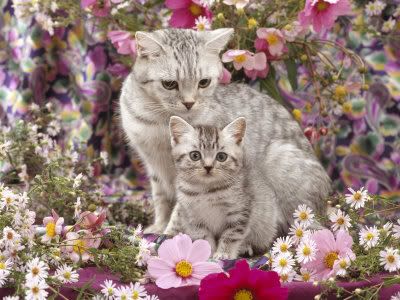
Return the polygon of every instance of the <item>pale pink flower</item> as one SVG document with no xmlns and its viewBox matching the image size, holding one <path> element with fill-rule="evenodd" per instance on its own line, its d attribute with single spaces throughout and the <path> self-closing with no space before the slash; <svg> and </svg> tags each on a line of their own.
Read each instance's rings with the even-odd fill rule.
<svg viewBox="0 0 400 300">
<path fill-rule="evenodd" d="M 106 218 L 106 213 L 107 212 L 103 211 L 99 214 L 94 213 L 89 211 L 85 211 L 80 214 L 79 217 L 80 222 L 79 223 L 79 228 L 82 229 L 87 229 L 92 231 L 99 230 L 101 227 Z"/>
<path fill-rule="evenodd" d="M 45 234 L 42 236 L 41 241 L 45 243 L 47 243 L 51 241 L 56 236 L 61 234 L 62 230 L 62 226 L 64 222 L 64 218 L 60 218 L 54 210 L 52 210 L 52 216 L 46 217 L 43 220 L 43 224 L 45 227 Z"/>
<path fill-rule="evenodd" d="M 278 57 L 282 55 L 286 51 L 285 44 L 285 39 L 281 31 L 277 29 L 273 28 L 259 28 L 257 31 L 256 49 L 261 51 L 268 50 L 269 54 L 274 57 Z"/>
<path fill-rule="evenodd" d="M 304 35 L 305 31 L 303 27 L 298 21 L 294 21 L 294 22 L 283 27 L 282 32 L 283 35 L 287 42 L 293 42 L 296 38 L 301 36 Z"/>
<path fill-rule="evenodd" d="M 111 7 L 111 5 L 110 0 L 82 0 L 81 3 L 81 7 L 84 8 L 90 8 L 93 14 L 98 17 L 104 17 L 108 15 L 110 11 Z"/>
<path fill-rule="evenodd" d="M 235 5 L 237 9 L 243 9 L 249 2 L 249 0 L 224 0 L 223 3 L 227 5 Z"/>
<path fill-rule="evenodd" d="M 91 248 L 98 248 L 101 241 L 100 236 L 94 235 L 90 232 L 86 230 L 83 230 L 78 233 L 76 232 L 68 232 L 66 235 L 66 241 L 67 246 L 65 246 L 63 250 L 69 257 L 73 262 L 77 262 L 81 260 L 84 262 L 90 260 L 91 256 L 88 250 Z"/>
<path fill-rule="evenodd" d="M 309 237 L 315 241 L 317 248 L 316 259 L 303 265 L 306 268 L 310 270 L 314 270 L 316 279 L 323 280 L 336 275 L 334 267 L 335 262 L 341 257 L 347 257 L 352 260 L 356 257 L 351 249 L 353 242 L 352 238 L 345 230 L 339 230 L 336 237 L 336 239 L 332 232 L 327 229 L 323 229 L 315 232 Z"/>
<path fill-rule="evenodd" d="M 224 67 L 223 67 L 221 75 L 219 79 L 219 83 L 224 84 L 229 84 L 231 81 L 232 76 L 230 72 Z"/>
<path fill-rule="evenodd" d="M 245 50 L 228 50 L 223 54 L 222 59 L 223 62 L 233 62 L 234 68 L 237 70 L 244 68 L 244 70 L 250 71 L 254 70 L 259 71 L 265 70 L 267 67 L 267 60 L 265 54 L 261 52 L 254 54 L 252 52 Z"/>
<path fill-rule="evenodd" d="M 153 257 L 148 260 L 148 272 L 153 279 L 155 279 L 156 283 L 160 288 L 167 289 L 172 287 L 176 287 L 192 285 L 199 285 L 201 280 L 209 274 L 223 272 L 222 268 L 217 263 L 207 262 L 211 254 L 211 248 L 208 242 L 204 240 L 197 240 L 193 242 L 189 236 L 184 234 L 179 234 L 173 238 L 165 241 L 161 244 L 158 250 L 159 257 Z"/>
<path fill-rule="evenodd" d="M 336 19 L 340 16 L 349 14 L 351 11 L 351 6 L 349 0 L 306 0 L 305 9 L 299 13 L 299 20 L 301 25 L 305 26 L 312 25 L 314 30 L 319 33 L 331 29 L 334 25 Z"/>
<path fill-rule="evenodd" d="M 118 53 L 125 55 L 130 55 L 134 58 L 136 55 L 136 43 L 132 36 L 129 32 L 125 31 L 118 30 L 116 31 L 112 31 L 108 32 L 108 37 L 111 41 L 114 46 L 117 50 Z"/>
<path fill-rule="evenodd" d="M 199 0 L 166 0 L 165 3 L 166 7 L 172 10 L 172 15 L 170 21 L 169 19 L 169 23 L 172 27 L 179 28 L 194 28 L 196 19 L 203 16 L 210 20 L 212 19 L 212 14 L 208 7 Z"/>
</svg>

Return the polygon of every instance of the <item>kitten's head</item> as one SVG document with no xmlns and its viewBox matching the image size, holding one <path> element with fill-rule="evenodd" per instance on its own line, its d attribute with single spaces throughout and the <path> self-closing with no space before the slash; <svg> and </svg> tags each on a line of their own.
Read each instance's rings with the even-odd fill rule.
<svg viewBox="0 0 400 300">
<path fill-rule="evenodd" d="M 173 114 L 180 115 L 200 110 L 207 97 L 212 95 L 222 73 L 222 66 L 219 56 L 220 51 L 225 47 L 233 32 L 231 28 L 224 28 L 211 31 L 199 31 L 180 29 L 169 29 L 150 32 L 136 32 L 137 58 L 133 70 L 134 77 L 143 91 L 151 98 L 160 103 L 165 110 Z"/>
<path fill-rule="evenodd" d="M 171 117 L 169 126 L 171 139 L 172 151 L 177 171 L 178 176 L 190 182 L 203 184 L 218 183 L 223 183 L 233 180 L 241 169 L 243 165 L 243 143 L 246 127 L 246 123 L 245 118 L 241 117 L 228 124 L 225 128 L 221 130 L 215 127 L 201 126 L 197 127 L 193 127 L 181 118 L 175 116 Z"/>
</svg>

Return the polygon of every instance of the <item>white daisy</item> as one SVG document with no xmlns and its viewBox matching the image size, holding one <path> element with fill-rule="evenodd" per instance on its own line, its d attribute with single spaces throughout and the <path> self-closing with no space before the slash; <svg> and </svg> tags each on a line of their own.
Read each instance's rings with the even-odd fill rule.
<svg viewBox="0 0 400 300">
<path fill-rule="evenodd" d="M 40 261 L 38 257 L 36 257 L 28 262 L 27 265 L 26 269 L 27 273 L 26 275 L 26 279 L 29 280 L 37 278 L 39 279 L 43 279 L 47 278 L 48 274 L 48 268 L 47 264 L 42 261 Z"/>
<path fill-rule="evenodd" d="M 352 193 L 350 194 L 346 194 L 346 203 L 355 208 L 356 209 L 361 208 L 359 207 L 364 207 L 366 200 L 367 202 L 370 198 L 368 194 L 368 190 L 364 189 L 364 187 L 361 188 L 361 189 L 356 192 L 352 188 L 348 188 L 348 190 Z"/>
<path fill-rule="evenodd" d="M 126 300 L 131 299 L 132 293 L 133 292 L 129 287 L 125 286 L 121 286 L 121 287 L 115 289 L 115 299 L 118 300 Z"/>
<path fill-rule="evenodd" d="M 314 240 L 307 238 L 303 238 L 296 250 L 296 258 L 299 263 L 306 263 L 315 260 L 316 253 L 317 251 L 316 244 Z"/>
<path fill-rule="evenodd" d="M 366 5 L 365 10 L 366 14 L 371 17 L 372 16 L 377 16 L 381 14 L 386 5 L 385 3 L 379 0 L 377 0 L 373 2 L 370 2 Z"/>
<path fill-rule="evenodd" d="M 394 249 L 390 247 L 388 247 L 383 250 L 385 251 L 380 251 L 380 264 L 385 267 L 383 268 L 386 270 L 390 272 L 394 272 L 400 269 L 400 256 L 398 252 L 398 249 Z"/>
<path fill-rule="evenodd" d="M 396 24 L 396 20 L 391 18 L 390 19 L 384 22 L 382 26 L 382 32 L 388 33 L 392 31 L 394 28 Z"/>
<path fill-rule="evenodd" d="M 7 211 L 12 208 L 14 208 L 17 206 L 18 202 L 19 196 L 11 191 L 12 190 L 7 189 L 2 192 L 1 195 L 0 209 L 4 209 Z"/>
<path fill-rule="evenodd" d="M 210 30 L 211 29 L 211 25 L 209 19 L 203 16 L 199 16 L 195 21 L 195 24 L 194 29 L 199 30 L 197 31 L 201 31 Z"/>
<path fill-rule="evenodd" d="M 19 296 L 6 296 L 1 299 L 3 300 L 19 300 Z"/>
<path fill-rule="evenodd" d="M 75 178 L 73 182 L 73 188 L 75 189 L 81 186 L 83 177 L 84 177 L 82 173 L 78 174 Z"/>
<path fill-rule="evenodd" d="M 63 283 L 71 283 L 78 282 L 79 278 L 79 274 L 71 267 L 66 265 L 63 265 L 57 269 L 55 273 L 55 277 Z"/>
<path fill-rule="evenodd" d="M 9 272 L 1 272 L 0 270 L 0 288 L 3 287 L 7 280 L 7 278 L 9 274 Z"/>
<path fill-rule="evenodd" d="M 301 240 L 303 238 L 309 235 L 309 231 L 306 230 L 306 227 L 298 222 L 295 221 L 293 225 L 290 227 L 289 231 L 289 235 L 291 235 L 293 239 L 294 244 L 297 245 Z"/>
<path fill-rule="evenodd" d="M 400 239 L 400 218 L 399 220 L 398 218 L 397 222 L 399 225 L 396 225 L 398 224 L 393 225 L 393 236 L 398 239 Z"/>
<path fill-rule="evenodd" d="M 338 276 L 345 276 L 347 273 L 347 268 L 351 265 L 351 261 L 349 257 L 345 256 L 347 257 L 339 257 L 334 263 L 333 268 Z"/>
<path fill-rule="evenodd" d="M 383 225 L 383 226 L 381 230 L 381 232 L 383 235 L 387 235 L 391 234 L 391 231 L 393 227 L 393 223 L 389 221 L 387 222 Z"/>
<path fill-rule="evenodd" d="M 210 7 L 214 4 L 216 0 L 200 0 L 200 4 L 206 7 Z"/>
<path fill-rule="evenodd" d="M 310 282 L 314 281 L 315 277 L 316 270 L 309 270 L 306 268 L 301 268 L 300 270 L 300 274 L 296 274 L 295 279 L 295 280 L 305 282 Z"/>
<path fill-rule="evenodd" d="M 144 287 L 138 282 L 134 283 L 136 284 L 130 283 L 130 288 L 132 291 L 132 299 L 137 300 L 143 300 L 146 298 L 147 294 L 147 293 Z"/>
<path fill-rule="evenodd" d="M 29 280 L 26 282 L 26 286 L 27 290 L 25 295 L 26 295 L 25 299 L 28 300 L 38 300 L 47 299 L 48 293 L 46 290 L 48 286 L 44 280 L 41 280 L 37 278 L 36 278 Z"/>
<path fill-rule="evenodd" d="M 81 198 L 79 197 L 77 197 L 77 199 L 74 205 L 74 218 L 77 219 L 78 219 L 79 215 L 81 214 L 82 208 Z"/>
<path fill-rule="evenodd" d="M 3 237 L 1 241 L 7 249 L 8 248 L 9 248 L 19 245 L 21 236 L 14 230 L 11 228 L 7 226 L 3 229 Z"/>
<path fill-rule="evenodd" d="M 2 273 L 6 276 L 8 276 L 10 274 L 11 268 L 13 264 L 11 259 L 9 258 L 5 260 L 5 257 L 4 259 L 0 258 L 0 273 Z"/>
<path fill-rule="evenodd" d="M 299 205 L 298 207 L 293 214 L 293 216 L 295 219 L 295 221 L 297 221 L 301 224 L 308 226 L 312 224 L 314 216 L 311 209 L 305 205 Z"/>
<path fill-rule="evenodd" d="M 287 236 L 288 237 L 281 237 L 276 240 L 273 245 L 272 249 L 272 253 L 275 254 L 281 253 L 288 252 L 291 247 L 293 244 L 292 238 Z"/>
<path fill-rule="evenodd" d="M 101 161 L 102 161 L 104 165 L 108 165 L 109 162 L 108 157 L 108 153 L 105 151 L 101 151 L 100 154 Z"/>
<path fill-rule="evenodd" d="M 102 288 L 101 293 L 106 297 L 114 297 L 115 295 L 116 290 L 116 286 L 112 280 L 105 280 L 103 284 L 104 285 L 100 285 Z"/>
<path fill-rule="evenodd" d="M 293 259 L 293 255 L 289 252 L 285 252 L 287 253 L 281 253 L 274 257 L 272 265 L 273 270 L 279 273 L 279 274 L 284 273 L 289 273 L 293 268 L 294 263 L 295 265 L 295 260 Z"/>
<path fill-rule="evenodd" d="M 280 273 L 279 272 L 280 280 L 283 284 L 284 283 L 292 282 L 295 276 L 296 276 L 296 272 L 294 270 L 290 270 L 290 271 L 283 273 L 284 272 Z"/>
<path fill-rule="evenodd" d="M 138 266 L 142 266 L 146 265 L 148 260 L 151 256 L 151 249 L 154 248 L 155 244 L 153 243 L 151 243 L 144 239 L 141 239 L 139 243 L 139 251 L 136 257 L 136 264 L 137 262 Z"/>
<path fill-rule="evenodd" d="M 336 212 L 332 212 L 329 216 L 330 221 L 334 223 L 331 226 L 332 230 L 335 231 L 342 229 L 348 231 L 349 227 L 351 227 L 352 226 L 350 222 L 351 220 L 350 216 L 346 214 L 342 211 L 339 208 Z"/>
<path fill-rule="evenodd" d="M 391 300 L 400 300 L 400 292 L 397 293 L 392 295 L 390 299 Z"/>
<path fill-rule="evenodd" d="M 377 244 L 379 240 L 379 231 L 376 226 L 370 227 L 366 226 L 366 227 L 361 229 L 359 233 L 360 243 L 360 245 L 364 245 L 364 248 L 367 250 L 377 245 Z"/>
</svg>

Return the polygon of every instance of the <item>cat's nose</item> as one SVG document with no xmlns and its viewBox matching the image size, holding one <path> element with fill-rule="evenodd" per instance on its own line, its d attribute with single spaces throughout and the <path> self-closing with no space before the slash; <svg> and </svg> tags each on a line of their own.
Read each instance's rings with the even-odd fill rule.
<svg viewBox="0 0 400 300">
<path fill-rule="evenodd" d="M 182 102 L 183 104 L 187 109 L 188 110 L 190 110 L 194 104 L 194 102 Z"/>
<path fill-rule="evenodd" d="M 204 169 L 208 172 L 206 173 L 210 173 L 210 171 L 211 171 L 213 167 L 211 166 L 204 166 Z"/>
</svg>

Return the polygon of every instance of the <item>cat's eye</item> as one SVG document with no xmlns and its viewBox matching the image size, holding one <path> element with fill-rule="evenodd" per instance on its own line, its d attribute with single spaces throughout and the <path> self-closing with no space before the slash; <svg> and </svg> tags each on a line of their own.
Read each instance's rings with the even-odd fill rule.
<svg viewBox="0 0 400 300">
<path fill-rule="evenodd" d="M 228 156 L 226 153 L 222 152 L 218 152 L 216 156 L 216 160 L 220 162 L 222 162 L 226 161 L 226 160 Z"/>
<path fill-rule="evenodd" d="M 163 87 L 168 90 L 178 89 L 178 82 L 176 81 L 161 81 Z"/>
<path fill-rule="evenodd" d="M 199 88 L 205 88 L 209 86 L 211 82 L 211 79 L 204 79 L 200 80 L 198 84 Z"/>
<path fill-rule="evenodd" d="M 193 151 L 189 153 L 189 157 L 190 155 L 191 160 L 196 161 L 200 160 L 201 158 L 201 153 L 198 151 Z"/>
</svg>

